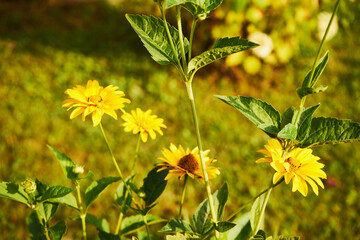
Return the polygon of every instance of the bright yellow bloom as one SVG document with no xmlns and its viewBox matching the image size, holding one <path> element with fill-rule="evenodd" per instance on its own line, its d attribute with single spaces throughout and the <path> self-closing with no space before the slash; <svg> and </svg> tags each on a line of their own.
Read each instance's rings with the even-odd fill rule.
<svg viewBox="0 0 360 240">
<path fill-rule="evenodd" d="M 156 135 L 155 131 L 157 132 L 161 135 L 163 135 L 163 131 L 162 133 L 161 127 L 166 128 L 166 127 L 163 123 L 163 119 L 159 118 L 155 115 L 151 115 L 151 110 L 146 110 L 148 111 L 144 112 L 139 108 L 135 109 L 137 110 L 133 110 L 132 109 L 131 114 L 127 113 L 125 113 L 120 117 L 126 122 L 121 125 L 124 126 L 124 132 L 128 132 L 132 131 L 134 135 L 140 133 L 140 136 L 143 142 L 147 142 L 149 134 L 152 139 L 156 139 Z"/>
<path fill-rule="evenodd" d="M 180 180 L 186 174 L 192 178 L 196 177 L 198 179 L 204 183 L 204 180 L 201 166 L 201 162 L 199 152 L 197 147 L 191 151 L 188 149 L 185 151 L 181 145 L 177 148 L 172 142 L 169 149 L 165 148 L 162 151 L 162 157 L 158 157 L 158 159 L 164 161 L 164 162 L 157 165 L 162 167 L 158 171 L 169 169 L 169 173 L 165 179 L 166 180 L 173 176 L 178 175 Z M 203 151 L 207 172 L 209 179 L 215 179 L 220 173 L 219 168 L 211 166 L 209 165 L 213 162 L 215 162 L 215 159 L 209 158 L 208 155 L 210 150 Z"/>
<path fill-rule="evenodd" d="M 68 108 L 69 111 L 71 108 L 75 108 L 70 115 L 70 119 L 74 118 L 81 114 L 82 114 L 82 119 L 84 122 L 87 115 L 92 114 L 93 126 L 97 126 L 101 121 L 102 117 L 105 113 L 109 115 L 115 119 L 117 119 L 117 115 L 115 111 L 119 109 L 123 109 L 125 103 L 130 103 L 130 99 L 122 98 L 126 95 L 121 91 L 117 90 L 118 88 L 111 85 L 104 88 L 99 85 L 98 81 L 94 80 L 88 80 L 86 87 L 78 85 L 72 89 L 68 89 L 64 92 L 70 97 L 64 101 L 63 100 L 62 106 Z"/>
<path fill-rule="evenodd" d="M 312 150 L 307 148 L 302 148 L 296 147 L 285 150 L 281 144 L 277 139 L 270 139 L 264 149 L 259 150 L 259 152 L 264 153 L 267 157 L 258 159 L 256 163 L 269 163 L 276 171 L 273 177 L 273 182 L 275 185 L 283 176 L 287 185 L 293 179 L 293 184 L 292 191 L 294 192 L 298 190 L 303 196 L 307 196 L 308 191 L 308 187 L 307 183 L 311 186 L 315 194 L 318 195 L 318 185 L 323 188 L 325 188 L 320 178 L 325 179 L 327 178 L 326 173 L 322 169 L 325 165 L 318 162 L 320 158 L 312 154 Z"/>
</svg>

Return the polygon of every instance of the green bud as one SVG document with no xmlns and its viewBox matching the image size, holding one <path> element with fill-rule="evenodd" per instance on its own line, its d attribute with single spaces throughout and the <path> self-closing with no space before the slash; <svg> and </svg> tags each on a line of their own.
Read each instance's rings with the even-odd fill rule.
<svg viewBox="0 0 360 240">
<path fill-rule="evenodd" d="M 27 179 L 20 184 L 23 186 L 26 193 L 30 194 L 35 192 L 37 188 L 35 181 L 33 179 L 29 179 L 29 178 Z"/>
<path fill-rule="evenodd" d="M 206 19 L 208 15 L 208 13 L 200 13 L 202 14 L 198 14 L 197 17 L 200 21 L 202 21 Z"/>
</svg>

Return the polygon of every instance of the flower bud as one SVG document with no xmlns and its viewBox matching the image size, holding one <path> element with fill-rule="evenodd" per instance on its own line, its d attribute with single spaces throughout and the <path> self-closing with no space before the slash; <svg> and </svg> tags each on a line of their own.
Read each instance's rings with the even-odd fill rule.
<svg viewBox="0 0 360 240">
<path fill-rule="evenodd" d="M 81 174 L 84 173 L 84 168 L 82 166 L 76 165 L 73 169 L 73 173 L 77 174 Z"/>
<path fill-rule="evenodd" d="M 20 184 L 23 186 L 26 193 L 30 194 L 35 192 L 37 188 L 35 181 L 32 179 L 27 179 Z"/>
</svg>

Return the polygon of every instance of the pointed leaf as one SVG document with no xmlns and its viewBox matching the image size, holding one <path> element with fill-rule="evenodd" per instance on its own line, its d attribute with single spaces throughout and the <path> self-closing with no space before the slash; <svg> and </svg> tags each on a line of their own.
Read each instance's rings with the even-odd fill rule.
<svg viewBox="0 0 360 240">
<path fill-rule="evenodd" d="M 85 193 L 85 198 L 86 208 L 88 208 L 96 199 L 107 186 L 112 183 L 121 180 L 121 178 L 119 177 L 106 177 L 93 182 L 92 183 L 86 190 Z"/>
<path fill-rule="evenodd" d="M 314 74 L 312 79 L 310 79 L 311 75 L 311 70 L 309 71 L 304 80 L 302 84 L 302 88 L 304 88 L 308 87 L 313 88 L 320 76 L 324 70 L 327 64 L 328 60 L 328 52 L 326 52 L 324 56 L 320 59 L 315 68 Z"/>
<path fill-rule="evenodd" d="M 206 51 L 190 60 L 188 67 L 188 73 L 191 75 L 195 74 L 196 71 L 205 66 L 217 60 L 232 54 L 245 50 L 258 46 L 258 44 L 249 41 L 245 39 L 242 39 L 238 37 L 231 38 L 222 38 L 217 40 L 214 45 L 213 49 Z"/>
<path fill-rule="evenodd" d="M 234 221 L 232 222 L 237 225 L 226 233 L 227 235 L 227 239 L 229 240 L 233 239 L 234 240 L 248 240 L 248 239 L 250 236 L 252 229 L 251 231 L 250 218 L 250 212 L 239 217 Z"/>
<path fill-rule="evenodd" d="M 282 113 L 281 118 L 281 129 L 283 129 L 287 124 L 292 123 L 294 116 L 295 113 L 297 112 L 294 107 L 291 107 L 286 110 L 286 111 Z"/>
<path fill-rule="evenodd" d="M 59 185 L 60 186 L 53 186 L 48 188 L 41 196 L 39 201 L 43 202 L 44 201 L 51 199 L 59 198 L 65 196 L 73 191 L 75 189 Z"/>
<path fill-rule="evenodd" d="M 15 201 L 28 205 L 27 193 L 25 192 L 23 187 L 14 183 L 6 182 L 0 182 L 0 197 L 3 197 L 8 198 Z"/>
<path fill-rule="evenodd" d="M 110 229 L 109 224 L 106 219 L 100 218 L 90 214 L 87 214 L 86 217 L 86 222 L 93 225 L 94 226 L 101 231 L 108 233 L 110 233 Z"/>
<path fill-rule="evenodd" d="M 180 219 L 171 219 L 159 232 L 171 233 L 178 232 L 185 233 L 183 232 L 194 233 L 192 229 L 191 228 L 190 224 L 185 221 L 184 221 Z"/>
<path fill-rule="evenodd" d="M 216 97 L 238 110 L 259 128 L 265 132 L 271 137 L 275 137 L 279 131 L 280 123 L 280 113 L 276 110 L 269 104 L 258 99 L 250 97 L 238 96 L 240 97 L 232 96 L 224 96 L 216 95 Z"/>
<path fill-rule="evenodd" d="M 235 224 L 230 222 L 222 221 L 223 222 L 218 222 L 215 227 L 216 230 L 220 232 L 226 232 L 230 230 L 231 229 L 237 225 Z"/>
<path fill-rule="evenodd" d="M 259 230 L 256 234 L 256 235 L 250 238 L 250 240 L 266 240 L 266 234 L 263 230 Z"/>
<path fill-rule="evenodd" d="M 38 210 L 39 214 L 43 217 L 46 223 L 50 221 L 54 215 L 57 210 L 59 204 L 57 203 L 50 203 L 44 202 L 46 203 L 41 203 Z"/>
<path fill-rule="evenodd" d="M 317 110 L 320 105 L 316 105 L 314 106 L 303 109 L 303 110 L 301 113 L 297 126 L 296 126 L 298 130 L 298 135 L 296 139 L 301 142 L 302 141 L 303 141 L 308 134 L 310 128 L 312 117 L 315 111 Z"/>
<path fill-rule="evenodd" d="M 103 232 L 104 231 L 99 231 L 98 237 L 99 235 L 100 240 L 119 240 L 121 239 L 120 236 L 109 233 Z"/>
<path fill-rule="evenodd" d="M 68 156 L 63 153 L 58 151 L 49 145 L 48 146 L 48 147 L 54 154 L 58 160 L 62 168 L 64 173 L 65 173 L 66 177 L 73 181 L 77 180 L 78 175 L 73 172 L 73 169 L 76 165 Z"/>
<path fill-rule="evenodd" d="M 191 219 L 191 223 L 194 228 L 195 232 L 201 235 L 203 235 L 205 229 L 205 225 L 207 220 L 210 213 L 210 209 L 208 201 L 208 199 L 207 199 L 203 201 L 198 207 Z"/>
<path fill-rule="evenodd" d="M 257 225 L 258 226 L 260 223 L 260 228 L 263 228 L 264 222 L 264 218 L 260 219 L 261 210 L 262 210 L 264 202 L 265 196 L 264 194 L 259 197 L 257 197 L 253 204 L 251 208 L 250 217 L 250 222 L 252 230 L 254 231 Z"/>
<path fill-rule="evenodd" d="M 298 95 L 300 98 L 301 99 L 306 96 L 312 94 L 318 93 L 326 91 L 326 90 L 328 87 L 321 86 L 316 88 L 307 87 L 303 87 L 299 88 L 296 90 Z"/>
<path fill-rule="evenodd" d="M 48 199 L 47 201 L 55 203 L 59 203 L 64 204 L 77 210 L 79 210 L 78 208 L 77 201 L 75 197 L 72 193 L 71 193 L 59 198 Z"/>
<path fill-rule="evenodd" d="M 33 211 L 30 215 L 28 219 L 28 226 L 30 234 L 30 239 L 33 240 L 45 240 L 46 238 L 46 237 L 44 233 L 44 228 L 40 222 L 35 211 Z"/>
<path fill-rule="evenodd" d="M 169 8 L 178 5 L 180 5 L 186 9 L 196 18 L 200 15 L 205 14 L 203 15 L 208 15 L 210 11 L 211 11 L 215 9 L 221 4 L 223 0 L 209 0 L 205 1 L 201 0 L 167 0 L 166 3 L 166 8 Z"/>
<path fill-rule="evenodd" d="M 301 147 L 316 146 L 326 144 L 346 143 L 360 141 L 360 126 L 358 123 L 354 123 L 349 120 L 341 120 L 334 118 L 328 118 L 321 117 L 317 118 L 313 118 L 311 122 L 311 126 L 308 135 L 300 144 Z"/>
<path fill-rule="evenodd" d="M 121 233 L 122 235 L 126 235 L 132 233 L 145 226 L 144 220 L 142 215 L 135 215 L 126 218 L 125 217 L 121 225 Z M 146 218 L 148 225 L 159 223 L 165 221 L 165 220 L 159 217 L 151 215 L 146 215 Z"/>
<path fill-rule="evenodd" d="M 165 180 L 166 175 L 167 177 L 168 172 L 167 170 L 163 170 L 158 172 L 159 167 L 156 167 L 150 171 L 147 176 L 143 181 L 144 182 L 142 188 L 141 186 L 141 190 L 145 193 L 145 195 L 144 199 L 146 206 L 149 206 L 155 202 L 160 195 L 161 195 L 165 188 L 167 183 L 167 180 Z"/>
<path fill-rule="evenodd" d="M 132 202 L 132 198 L 131 193 L 128 192 L 126 187 L 125 186 L 124 182 L 121 182 L 118 187 L 115 194 L 115 202 L 121 206 L 121 211 L 125 214 L 130 207 Z M 126 181 L 128 185 L 131 180 L 132 182 L 133 177 L 132 178 L 128 178 Z"/>
<path fill-rule="evenodd" d="M 217 214 L 217 220 L 221 220 L 223 213 L 225 205 L 228 199 L 228 188 L 227 183 L 224 183 L 220 189 L 213 194 L 214 203 L 214 207 Z"/>
<path fill-rule="evenodd" d="M 145 47 L 149 52 L 154 60 L 160 64 L 165 65 L 173 63 L 177 65 L 178 56 L 181 56 L 181 50 L 179 38 L 178 31 L 177 29 L 168 24 L 169 30 L 173 40 L 176 53 L 175 55 L 169 42 L 168 36 L 162 19 L 151 16 L 136 15 L 126 14 L 126 17 L 129 22 L 142 41 Z M 184 42 L 185 54 L 188 50 L 188 40 L 184 37 Z"/>
<path fill-rule="evenodd" d="M 287 139 L 296 139 L 297 133 L 297 129 L 295 125 L 291 123 L 289 123 L 279 132 L 277 136 L 280 138 Z"/>
<path fill-rule="evenodd" d="M 67 230 L 66 223 L 65 221 L 60 221 L 62 222 L 59 222 L 55 225 L 53 226 L 49 229 L 53 236 L 54 240 L 61 240 L 63 235 L 65 234 Z"/>
</svg>

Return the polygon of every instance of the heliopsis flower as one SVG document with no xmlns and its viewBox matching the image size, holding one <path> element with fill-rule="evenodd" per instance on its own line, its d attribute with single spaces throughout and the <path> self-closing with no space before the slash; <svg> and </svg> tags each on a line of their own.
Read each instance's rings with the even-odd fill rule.
<svg viewBox="0 0 360 240">
<path fill-rule="evenodd" d="M 160 135 L 164 135 L 160 127 L 165 128 L 167 127 L 163 124 L 163 119 L 159 118 L 155 115 L 151 115 L 151 110 L 146 110 L 148 111 L 144 112 L 139 108 L 135 109 L 137 110 L 133 110 L 132 109 L 131 114 L 127 113 L 125 113 L 120 117 L 126 122 L 121 125 L 124 126 L 124 132 L 128 132 L 132 131 L 134 135 L 139 133 L 141 138 L 143 142 L 147 142 L 149 134 L 152 139 L 156 139 L 156 135 L 155 131 L 159 133 Z"/>
<path fill-rule="evenodd" d="M 74 118 L 81 114 L 84 122 L 87 115 L 92 114 L 93 126 L 97 126 L 101 121 L 102 117 L 105 113 L 109 115 L 115 119 L 117 119 L 117 115 L 115 111 L 119 109 L 123 109 L 125 103 L 130 103 L 130 99 L 122 98 L 126 95 L 121 91 L 117 90 L 118 88 L 111 85 L 104 88 L 99 85 L 98 81 L 94 80 L 88 80 L 86 87 L 78 85 L 72 89 L 68 89 L 64 92 L 69 95 L 69 98 L 62 102 L 62 106 L 68 108 L 68 110 L 75 108 L 70 115 L 70 119 Z"/>
<path fill-rule="evenodd" d="M 201 181 L 204 182 L 203 174 L 201 166 L 201 162 L 199 152 L 197 147 L 190 151 L 189 149 L 185 150 L 180 144 L 178 148 L 173 144 L 171 144 L 169 149 L 165 148 L 162 151 L 162 157 L 158 157 L 158 159 L 164 161 L 164 162 L 157 165 L 162 167 L 158 171 L 169 169 L 169 172 L 165 179 L 166 180 L 173 176 L 178 175 L 180 180 L 186 174 L 192 178 L 197 178 Z M 210 150 L 203 151 L 207 172 L 209 179 L 215 179 L 220 173 L 219 168 L 211 166 L 209 165 L 216 160 L 208 157 Z"/>
<path fill-rule="evenodd" d="M 307 196 L 308 190 L 308 184 L 311 186 L 315 194 L 318 195 L 318 185 L 323 188 L 325 188 L 320 178 L 325 179 L 327 178 L 326 173 L 322 169 L 325 165 L 318 162 L 320 158 L 312 154 L 312 150 L 307 148 L 291 147 L 293 148 L 284 149 L 280 142 L 275 139 L 271 139 L 268 141 L 269 145 L 265 145 L 266 149 L 258 150 L 263 153 L 268 157 L 258 159 L 256 162 L 259 163 L 265 162 L 269 163 L 276 171 L 273 177 L 273 182 L 275 185 L 283 176 L 287 185 L 292 179 L 293 181 L 292 192 L 299 191 L 303 196 Z"/>
</svg>

